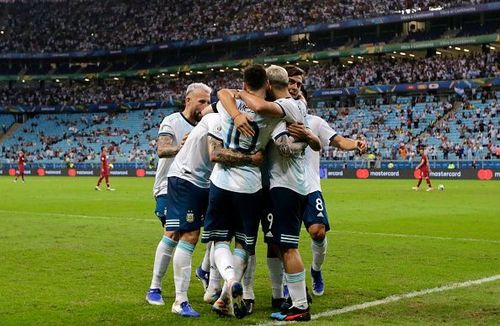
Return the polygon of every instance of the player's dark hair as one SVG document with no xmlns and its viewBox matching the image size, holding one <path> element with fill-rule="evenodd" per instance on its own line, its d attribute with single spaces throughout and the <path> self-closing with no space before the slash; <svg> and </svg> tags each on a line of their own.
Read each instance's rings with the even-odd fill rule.
<svg viewBox="0 0 500 326">
<path fill-rule="evenodd" d="M 265 84 L 267 80 L 266 70 L 262 65 L 258 64 L 253 64 L 255 65 L 251 65 L 244 69 L 243 76 L 244 74 L 244 83 L 251 89 L 249 90 L 255 91 L 261 89 Z"/>
<path fill-rule="evenodd" d="M 289 77 L 298 76 L 303 76 L 305 75 L 305 71 L 302 69 L 294 65 L 285 65 L 284 67 L 287 72 Z"/>
<path fill-rule="evenodd" d="M 101 151 L 103 151 L 105 147 L 106 146 L 101 146 Z"/>
</svg>

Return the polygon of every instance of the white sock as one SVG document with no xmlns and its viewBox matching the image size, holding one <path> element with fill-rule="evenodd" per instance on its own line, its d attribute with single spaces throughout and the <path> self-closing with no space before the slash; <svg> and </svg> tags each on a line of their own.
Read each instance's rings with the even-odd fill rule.
<svg viewBox="0 0 500 326">
<path fill-rule="evenodd" d="M 212 241 L 211 244 L 212 244 L 210 250 L 210 270 L 209 283 L 207 291 L 211 293 L 218 292 L 221 288 L 221 276 L 219 272 L 215 263 L 215 246 Z"/>
<path fill-rule="evenodd" d="M 267 257 L 267 263 L 269 271 L 271 281 L 272 291 L 272 296 L 274 299 L 283 298 L 283 265 L 282 261 L 278 258 L 271 258 Z"/>
<path fill-rule="evenodd" d="M 213 242 L 211 241 L 207 243 L 205 254 L 203 260 L 201 264 L 201 269 L 206 272 L 210 271 L 210 253 Z"/>
<path fill-rule="evenodd" d="M 305 269 L 301 272 L 292 274 L 285 273 L 286 281 L 287 279 L 288 290 L 292 301 L 292 305 L 300 309 L 306 309 L 308 306 L 306 290 L 305 277 Z"/>
<path fill-rule="evenodd" d="M 241 282 L 241 280 L 245 271 L 247 266 L 248 258 L 249 257 L 247 251 L 243 249 L 236 248 L 233 252 L 233 265 L 235 273 L 235 280 L 239 282 Z"/>
<path fill-rule="evenodd" d="M 325 237 L 323 241 L 319 241 L 312 240 L 311 244 L 312 254 L 313 252 L 312 266 L 313 270 L 317 271 L 321 271 L 322 266 L 324 262 L 327 250 L 327 238 Z"/>
<path fill-rule="evenodd" d="M 221 242 L 215 242 L 215 262 L 218 270 L 225 282 L 222 290 L 221 297 L 226 299 L 229 295 L 227 283 L 235 280 L 235 270 L 233 260 L 233 256 L 230 249 L 229 243 L 220 241 Z"/>
<path fill-rule="evenodd" d="M 248 257 L 247 267 L 245 272 L 243 276 L 243 299 L 250 299 L 254 300 L 255 299 L 254 288 L 254 279 L 256 267 L 256 258 L 255 254 Z"/>
<path fill-rule="evenodd" d="M 180 240 L 178 244 L 177 249 L 174 254 L 173 262 L 175 290 L 176 296 L 176 302 L 179 304 L 183 302 L 188 301 L 187 293 L 189 286 L 191 277 L 192 261 L 192 257 L 195 246 L 191 243 Z"/>
<path fill-rule="evenodd" d="M 168 237 L 164 236 L 158 245 L 155 256 L 152 281 L 150 287 L 152 289 L 157 288 L 161 289 L 161 285 L 162 279 L 168 267 L 170 260 L 177 245 L 177 242 Z"/>
</svg>

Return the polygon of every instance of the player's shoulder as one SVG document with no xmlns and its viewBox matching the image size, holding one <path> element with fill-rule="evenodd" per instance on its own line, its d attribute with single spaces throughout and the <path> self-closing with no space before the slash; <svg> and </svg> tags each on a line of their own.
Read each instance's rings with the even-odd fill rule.
<svg viewBox="0 0 500 326">
<path fill-rule="evenodd" d="M 182 116 L 180 112 L 175 112 L 167 116 L 163 119 L 162 124 L 169 123 L 182 119 Z"/>
</svg>

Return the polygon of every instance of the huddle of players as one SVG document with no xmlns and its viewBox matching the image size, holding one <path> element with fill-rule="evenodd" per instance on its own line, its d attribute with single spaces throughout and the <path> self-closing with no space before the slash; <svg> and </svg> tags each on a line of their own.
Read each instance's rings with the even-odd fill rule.
<svg viewBox="0 0 500 326">
<path fill-rule="evenodd" d="M 151 304 L 164 305 L 160 283 L 172 258 L 176 298 L 172 306 L 172 312 L 187 317 L 197 317 L 201 315 L 190 306 L 187 294 L 191 277 L 192 255 L 202 227 L 201 239 L 207 246 L 204 259 L 196 274 L 206 287 L 205 301 L 212 304 L 212 310 L 222 315 L 233 315 L 240 319 L 253 311 L 254 297 L 255 248 L 260 222 L 268 248 L 267 259 L 272 286 L 272 306 L 281 310 L 271 315 L 274 320 L 303 321 L 310 319 L 309 304 L 305 280 L 305 270 L 298 248 L 300 229 L 303 221 L 312 239 L 313 262 L 311 268 L 314 295 L 323 295 L 324 289 L 321 267 L 325 258 L 327 243 L 325 235 L 329 228 L 327 213 L 321 193 L 319 173 L 319 150 L 329 144 L 345 150 L 366 150 L 366 142 L 341 137 L 321 118 L 307 114 L 306 102 L 300 91 L 303 80 L 303 71 L 295 66 L 280 67 L 273 65 L 266 69 L 260 65 L 252 65 L 245 69 L 243 91 L 219 90 L 219 103 L 209 105 L 211 89 L 202 82 L 188 85 L 184 111 L 167 116 L 160 125 L 158 144 L 159 161 L 153 193 L 156 199 L 155 212 L 165 229 L 164 235 L 157 247 L 151 285 L 145 299 Z M 284 278 L 289 295 L 288 301 L 284 297 Z M 235 239 L 235 249 L 231 252 L 230 243 Z"/>
</svg>

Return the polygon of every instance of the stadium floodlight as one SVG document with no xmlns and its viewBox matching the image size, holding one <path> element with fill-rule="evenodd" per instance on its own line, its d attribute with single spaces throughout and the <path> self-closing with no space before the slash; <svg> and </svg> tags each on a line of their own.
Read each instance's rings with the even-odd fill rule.
<svg viewBox="0 0 500 326">
<path fill-rule="evenodd" d="M 5 33 L 4 30 L 1 30 L 0 33 L 1 34 L 3 35 Z"/>
<path fill-rule="evenodd" d="M 470 50 L 465 48 L 462 50 L 465 52 L 470 52 Z"/>
<path fill-rule="evenodd" d="M 222 73 L 226 71 L 224 69 L 220 69 L 219 72 L 223 72 Z"/>
<path fill-rule="evenodd" d="M 55 79 L 55 82 L 58 83 L 61 81 L 59 79 Z"/>
<path fill-rule="evenodd" d="M 197 71 L 197 74 L 203 74 L 203 72 L 201 71 Z"/>
<path fill-rule="evenodd" d="M 169 74 L 170 77 L 174 77 L 177 76 L 173 73 Z"/>
<path fill-rule="evenodd" d="M 113 80 L 118 81 L 120 79 L 118 77 L 114 77 Z"/>
<path fill-rule="evenodd" d="M 461 49 L 460 47 L 455 47 L 454 49 L 458 51 L 462 50 Z"/>
<path fill-rule="evenodd" d="M 319 64 L 319 61 L 315 60 L 313 60 L 314 65 L 315 64 Z"/>
<path fill-rule="evenodd" d="M 406 56 L 406 53 L 404 52 L 400 52 L 400 55 L 405 56 Z"/>
<path fill-rule="evenodd" d="M 439 55 L 443 54 L 439 51 L 436 51 L 437 56 L 438 55 Z"/>
<path fill-rule="evenodd" d="M 496 48 L 495 47 L 490 45 L 489 47 L 491 50 L 495 50 Z"/>
<path fill-rule="evenodd" d="M 352 64 L 353 64 L 353 61 L 348 60 L 347 63 Z"/>
<path fill-rule="evenodd" d="M 392 59 L 395 59 L 395 56 L 391 56 Z"/>
<path fill-rule="evenodd" d="M 185 75 L 188 76 L 192 74 L 190 72 L 186 72 Z"/>
<path fill-rule="evenodd" d="M 411 57 L 415 57 L 415 55 L 410 53 L 409 56 Z"/>
<path fill-rule="evenodd" d="M 84 81 L 89 82 L 91 80 L 88 78 L 84 78 Z"/>
<path fill-rule="evenodd" d="M 239 71 L 239 68 L 234 67 L 233 69 L 232 67 L 233 71 Z"/>
</svg>

